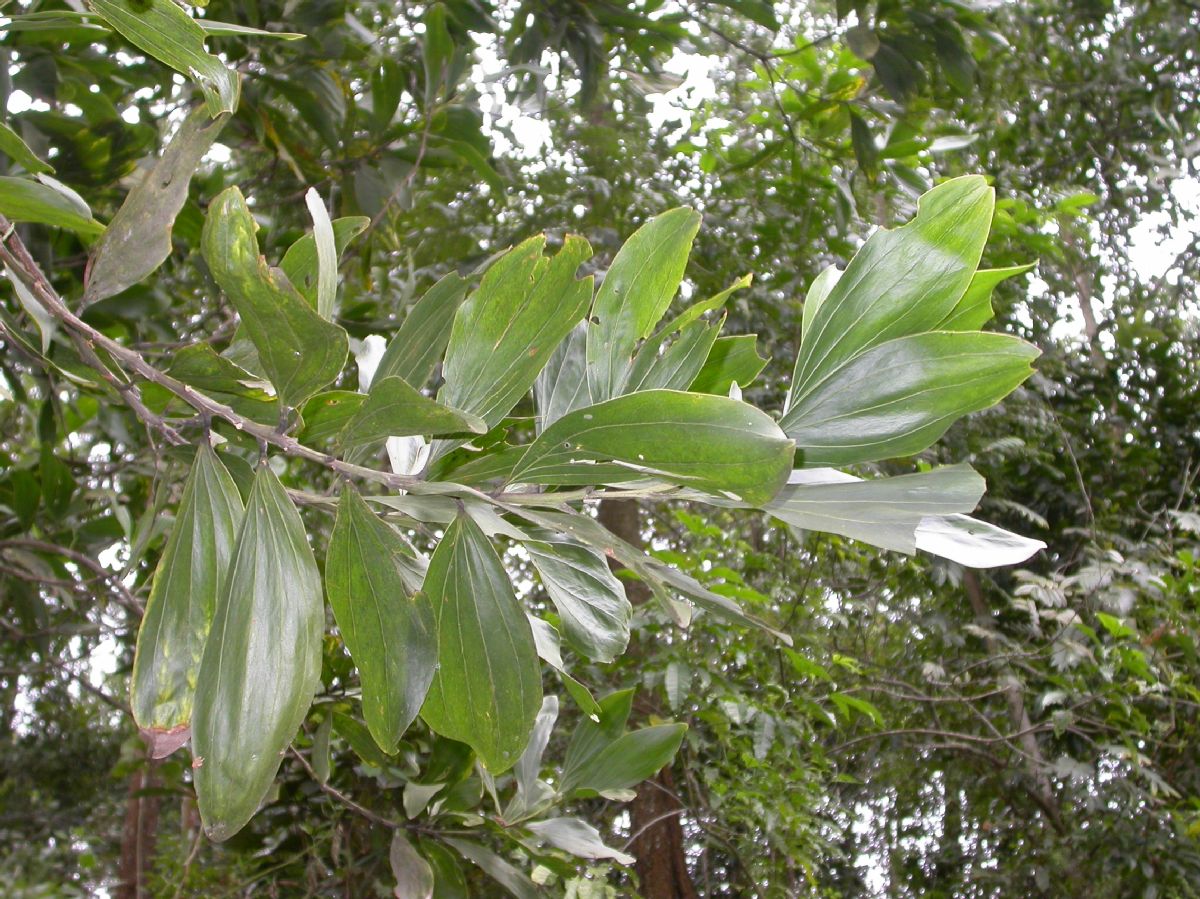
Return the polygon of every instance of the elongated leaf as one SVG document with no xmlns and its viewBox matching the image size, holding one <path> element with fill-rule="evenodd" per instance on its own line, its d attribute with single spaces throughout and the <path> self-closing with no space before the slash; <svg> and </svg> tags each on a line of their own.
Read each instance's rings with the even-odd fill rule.
<svg viewBox="0 0 1200 899">
<path fill-rule="evenodd" d="M 681 282 L 693 240 L 700 224 L 700 215 L 690 208 L 682 207 L 657 215 L 636 231 L 617 253 L 596 296 L 587 337 L 586 355 L 590 399 L 595 404 L 621 394 L 631 366 L 635 348 L 639 340 L 648 337 L 669 306 Z"/>
<path fill-rule="evenodd" d="M 723 320 L 714 324 L 698 321 L 689 324 L 675 340 L 660 354 L 648 352 L 649 343 L 644 346 L 633 362 L 624 389 L 626 393 L 656 389 L 686 390 L 700 373 L 706 362 L 723 324 Z"/>
<path fill-rule="evenodd" d="M 328 211 L 315 188 L 310 188 L 305 197 L 307 207 L 313 219 L 313 235 L 317 259 L 317 274 L 316 307 L 320 315 L 326 319 L 333 319 L 337 285 L 337 267 L 338 253 L 336 248 L 333 226 Z"/>
<path fill-rule="evenodd" d="M 747 334 L 717 338 L 702 368 L 688 389 L 693 392 L 708 393 L 724 396 L 728 395 L 732 384 L 736 383 L 742 389 L 753 383 L 769 360 L 759 355 L 757 348 L 757 334 Z"/>
<path fill-rule="evenodd" d="M 534 808 L 545 796 L 543 792 L 547 786 L 539 778 L 544 753 L 559 713 L 559 703 L 557 695 L 544 696 L 531 737 L 514 770 L 518 786 L 518 790 L 513 802 L 506 811 L 506 820 L 512 820 Z"/>
<path fill-rule="evenodd" d="M 925 332 L 937 325 L 961 298 L 977 268 L 990 225 L 995 194 L 981 176 L 966 176 L 945 182 L 921 197 L 915 219 L 894 231 L 878 231 L 862 247 L 813 314 L 796 362 L 791 397 L 793 407 L 821 386 L 834 371 L 862 352 L 892 339 Z"/>
<path fill-rule="evenodd" d="M 317 244 L 314 231 L 299 238 L 285 253 L 279 266 L 296 289 L 314 308 L 318 308 L 319 265 Z M 370 219 L 364 216 L 352 216 L 335 219 L 331 222 L 334 239 L 334 271 L 336 283 L 336 261 L 352 240 L 364 231 L 369 224 Z"/>
<path fill-rule="evenodd" d="M 397 882 L 393 892 L 396 899 L 432 899 L 434 888 L 434 873 L 432 867 L 416 850 L 404 835 L 403 830 L 398 829 L 394 832 L 389 852 L 389 860 L 392 873 Z"/>
<path fill-rule="evenodd" d="M 530 238 L 495 262 L 484 276 L 480 286 L 459 309 L 455 317 L 443 368 L 446 382 L 439 393 L 438 401 L 482 418 L 490 428 L 496 426 L 528 391 L 558 345 L 583 317 L 592 293 L 592 279 L 575 280 L 575 271 L 592 253 L 586 240 L 569 235 L 560 252 L 550 259 L 543 255 L 545 236 Z"/>
<path fill-rule="evenodd" d="M 502 858 L 478 843 L 451 837 L 447 837 L 442 840 L 463 856 L 478 866 L 517 899 L 540 899 L 543 895 L 527 875 Z"/>
<path fill-rule="evenodd" d="M 236 308 L 266 372 L 283 402 L 295 407 L 336 378 L 345 363 L 348 351 L 348 337 L 342 328 L 321 318 L 278 269 L 271 268 L 259 254 L 254 220 L 239 189 L 229 188 L 212 201 L 202 236 L 203 255 L 216 281 Z"/>
<path fill-rule="evenodd" d="M 135 4 L 127 0 L 88 0 L 88 6 L 131 43 L 149 55 L 195 81 L 203 92 L 209 113 L 214 118 L 224 112 L 232 113 L 237 109 L 240 87 L 238 74 L 204 49 L 205 30 L 172 0 L 141 0 Z"/>
<path fill-rule="evenodd" d="M 270 386 L 228 359 L 219 355 L 208 344 L 192 344 L 181 349 L 174 356 L 167 372 L 171 376 L 230 406 L 240 414 L 265 424 L 275 424 L 278 420 L 278 401 L 270 391 Z"/>
<path fill-rule="evenodd" d="M 198 672 L 193 720 L 194 778 L 202 821 L 209 838 L 219 841 L 232 837 L 251 818 L 271 786 L 284 753 L 306 715 L 319 684 L 324 617 L 320 577 L 301 519 L 269 465 L 259 466 Z"/>
<path fill-rule="evenodd" d="M 674 757 L 687 730 L 685 724 L 665 724 L 645 728 L 625 734 L 605 746 L 574 768 L 567 768 L 563 774 L 562 792 L 566 793 L 579 789 L 593 790 L 597 793 L 631 788 L 655 774 Z"/>
<path fill-rule="evenodd" d="M 836 265 L 830 265 L 823 270 L 811 284 L 807 293 L 802 312 L 802 341 L 806 339 L 812 323 L 821 305 L 827 298 L 844 273 Z"/>
<path fill-rule="evenodd" d="M 613 575 L 603 554 L 579 543 L 556 538 L 543 541 L 531 541 L 524 544 L 560 617 L 565 634 L 574 646 L 587 657 L 597 661 L 611 661 L 624 652 L 629 640 L 632 606 L 627 598 L 623 584 Z"/>
<path fill-rule="evenodd" d="M 88 304 L 118 293 L 139 282 L 153 272 L 169 257 L 172 247 L 171 237 L 175 220 L 186 201 L 192 176 L 229 117 L 223 115 L 211 120 L 203 107 L 196 107 L 187 117 L 160 157 L 130 192 L 94 249 L 88 271 L 84 302 Z"/>
<path fill-rule="evenodd" d="M 443 405 L 424 396 L 396 375 L 373 381 L 366 400 L 351 419 L 342 435 L 342 444 L 348 448 L 393 436 L 434 435 L 470 432 L 480 434 L 486 432 L 487 426 L 480 418 Z"/>
<path fill-rule="evenodd" d="M 366 395 L 352 391 L 332 390 L 314 395 L 303 405 L 301 414 L 304 422 L 304 428 L 300 435 L 301 442 L 312 445 L 339 435 L 365 402 Z"/>
<path fill-rule="evenodd" d="M 470 745 L 493 774 L 512 767 L 525 747 L 541 704 L 541 681 L 532 631 L 493 546 L 468 515 L 459 515 L 451 525 L 431 558 L 424 588 L 435 610 L 439 665 L 420 715 L 435 732 Z"/>
<path fill-rule="evenodd" d="M 379 379 L 395 375 L 419 389 L 427 384 L 437 363 L 447 347 L 456 313 L 466 296 L 469 282 L 453 271 L 434 284 L 411 309 L 398 330 L 389 343 L 374 376 Z"/>
<path fill-rule="evenodd" d="M 527 825 L 528 829 L 549 844 L 578 857 L 594 859 L 612 859 L 623 865 L 632 865 L 636 861 L 634 857 L 605 845 L 599 832 L 593 826 L 578 818 L 568 817 L 557 817 L 531 823 Z"/>
<path fill-rule="evenodd" d="M 800 483 L 786 485 L 776 497 L 763 508 L 777 518 L 796 527 L 834 533 L 900 552 L 915 554 L 917 547 L 916 530 L 926 517 L 968 512 L 975 508 L 985 489 L 984 480 L 967 465 L 942 467 L 928 472 L 864 481 L 830 469 L 837 480 L 804 483 L 804 475 L 821 474 L 824 470 L 798 472 Z"/>
<path fill-rule="evenodd" d="M 95 237 L 103 233 L 105 227 L 93 218 L 85 205 L 47 184 L 27 178 L 0 176 L 0 213 L 14 222 L 29 222 L 67 229 L 89 237 Z"/>
<path fill-rule="evenodd" d="M 325 570 L 327 594 L 345 644 L 361 675 L 363 712 L 366 724 L 381 749 L 393 754 L 401 737 L 419 711 L 432 680 L 437 660 L 433 613 L 427 595 L 409 596 L 398 560 L 408 553 L 398 533 L 375 515 L 352 487 L 344 486 L 331 536 Z"/>
<path fill-rule="evenodd" d="M 31 174 L 41 173 L 53 173 L 54 169 L 50 164 L 40 159 L 28 146 L 22 138 L 15 130 L 5 123 L 0 123 L 0 151 Z"/>
<path fill-rule="evenodd" d="M 978 270 L 974 275 L 965 293 L 948 315 L 939 324 L 935 330 L 952 331 L 968 331 L 981 329 L 994 315 L 991 303 L 993 289 L 1004 280 L 1030 271 L 1037 263 L 1024 265 L 997 269 Z"/>
<path fill-rule="evenodd" d="M 990 524 L 960 514 L 943 516 L 931 516 L 922 520 L 916 531 L 916 547 L 972 568 L 990 568 L 1019 564 L 1047 545 L 1042 541 L 1026 538 Z"/>
<path fill-rule="evenodd" d="M 242 499 L 233 480 L 207 442 L 202 442 L 193 461 L 173 528 L 158 565 L 137 640 L 130 693 L 133 716 L 150 744 L 152 757 L 161 758 L 185 743 L 189 738 L 196 677 L 222 583 L 228 569 L 243 512 Z"/>
<path fill-rule="evenodd" d="M 586 369 L 586 323 L 580 323 L 558 346 L 535 381 L 535 403 L 538 413 L 536 425 L 539 433 L 564 415 L 589 403 Z"/>
<path fill-rule="evenodd" d="M 1031 362 L 1040 354 L 1036 348 L 1012 336 L 990 333 L 928 332 L 880 344 L 846 363 L 791 406 L 780 424 L 789 436 L 795 437 L 803 466 L 842 465 L 914 454 L 932 445 L 960 416 L 994 405 L 1032 374 Z"/>
<path fill-rule="evenodd" d="M 656 473 L 705 491 L 735 497 L 751 503 L 767 502 L 786 481 L 790 471 L 793 446 L 772 419 L 753 407 L 728 398 L 668 391 L 647 391 L 620 397 L 570 413 L 541 434 L 512 473 L 514 480 L 551 484 L 574 481 L 591 462 L 614 460 L 629 466 L 631 471 Z"/>
<path fill-rule="evenodd" d="M 42 303 L 33 293 L 22 278 L 15 273 L 5 264 L 3 268 L 5 275 L 11 283 L 18 302 L 38 329 L 41 339 L 41 353 L 44 357 L 48 353 L 52 340 L 58 329 L 59 321 Z"/>
<path fill-rule="evenodd" d="M 291 41 L 304 39 L 305 34 L 292 32 L 274 32 L 236 24 L 216 21 L 207 18 L 196 21 L 208 36 L 259 37 L 267 37 Z"/>
</svg>

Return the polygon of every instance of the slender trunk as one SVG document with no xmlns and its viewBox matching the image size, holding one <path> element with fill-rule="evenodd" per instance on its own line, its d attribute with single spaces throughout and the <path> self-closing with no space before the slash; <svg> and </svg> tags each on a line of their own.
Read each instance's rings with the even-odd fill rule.
<svg viewBox="0 0 1200 899">
<path fill-rule="evenodd" d="M 634 836 L 630 850 L 637 860 L 635 867 L 643 899 L 698 899 L 698 894 L 688 870 L 684 836 L 681 819 L 684 808 L 677 798 L 672 771 L 669 765 L 654 778 L 640 785 L 635 798 L 630 804 L 631 832 Z M 626 501 L 601 503 L 598 520 L 617 536 L 636 546 L 643 546 L 639 509 L 635 502 Z M 646 585 L 640 581 L 627 583 L 627 593 L 634 606 L 647 602 L 651 595 Z M 640 651 L 635 642 L 631 643 L 630 654 L 636 655 Z"/>
<path fill-rule="evenodd" d="M 159 762 L 149 759 L 130 777 L 126 810 L 121 842 L 116 899 L 147 899 L 151 895 L 146 882 L 152 865 L 156 841 L 160 802 L 159 795 L 145 795 L 146 791 L 159 786 L 160 782 L 157 772 Z"/>
</svg>

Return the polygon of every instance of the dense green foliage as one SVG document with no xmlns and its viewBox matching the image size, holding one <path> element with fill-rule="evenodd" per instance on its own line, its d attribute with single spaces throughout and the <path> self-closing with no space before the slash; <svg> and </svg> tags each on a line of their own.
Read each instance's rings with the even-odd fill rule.
<svg viewBox="0 0 1200 899">
<path fill-rule="evenodd" d="M 1187 3 L 761 2 L 223 2 L 4 3 L 0 200 L 6 280 L 0 300 L 0 710 L 0 860 L 12 895 L 273 895 L 526 896 L 1195 895 L 1200 878 L 1200 770 L 1195 763 L 1200 532 L 1196 239 L 1150 275 L 1133 247 L 1152 220 L 1186 237 L 1194 210 L 1200 14 Z M 704 61 L 710 80 L 673 74 Z"/>
</svg>

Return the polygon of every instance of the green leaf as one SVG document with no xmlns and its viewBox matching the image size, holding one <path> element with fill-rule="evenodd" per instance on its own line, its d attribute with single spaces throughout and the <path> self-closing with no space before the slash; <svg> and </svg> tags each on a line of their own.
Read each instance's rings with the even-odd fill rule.
<svg viewBox="0 0 1200 899">
<path fill-rule="evenodd" d="M 389 768 L 393 763 L 391 755 L 381 750 L 370 730 L 355 718 L 336 711 L 333 716 L 333 729 L 350 747 L 364 763 L 381 770 Z"/>
<path fill-rule="evenodd" d="M 633 361 L 624 389 L 625 393 L 656 389 L 687 390 L 704 366 L 723 324 L 723 320 L 714 324 L 698 321 L 689 324 L 660 355 L 651 343 L 645 344 Z"/>
<path fill-rule="evenodd" d="M 462 304 L 455 317 L 443 368 L 445 382 L 438 395 L 439 402 L 483 418 L 489 428 L 497 426 L 530 388 L 558 345 L 583 317 L 592 293 L 592 277 L 576 280 L 575 273 L 581 263 L 590 257 L 592 251 L 586 240 L 571 234 L 555 257 L 544 257 L 545 237 L 540 235 L 524 242 L 491 265 L 477 290 Z"/>
<path fill-rule="evenodd" d="M 5 264 L 3 268 L 5 275 L 11 283 L 19 304 L 37 327 L 41 338 L 40 344 L 42 357 L 46 355 L 49 351 L 52 340 L 58 329 L 59 321 L 42 303 L 33 293 L 22 278 L 14 272 Z"/>
<path fill-rule="evenodd" d="M 193 725 L 194 778 L 202 822 L 210 839 L 222 842 L 240 830 L 250 819 L 269 790 L 287 748 L 308 711 L 320 681 L 324 614 L 319 573 L 300 517 L 269 465 L 259 467 L 217 606 L 197 678 Z"/>
<path fill-rule="evenodd" d="M 187 199 L 191 177 L 229 118 L 223 115 L 211 120 L 204 108 L 196 107 L 187 117 L 160 157 L 130 192 L 93 250 L 87 273 L 84 303 L 89 304 L 116 294 L 141 281 L 157 269 L 171 254 L 173 224 Z"/>
<path fill-rule="evenodd" d="M 461 513 L 449 527 L 430 560 L 424 588 L 435 611 L 438 646 L 438 668 L 420 715 L 434 732 L 472 746 L 493 775 L 505 771 L 515 763 L 525 747 L 541 704 L 541 678 L 533 637 L 528 620 L 514 594 L 505 569 L 490 542 L 469 516 Z"/>
<path fill-rule="evenodd" d="M 858 165 L 868 176 L 872 176 L 876 170 L 878 158 L 878 149 L 869 127 L 863 118 L 851 109 L 850 116 L 852 148 Z"/>
<path fill-rule="evenodd" d="M 206 35 L 220 37 L 224 36 L 243 37 L 267 37 L 291 41 L 304 39 L 306 35 L 301 33 L 289 32 L 274 32 L 232 23 L 220 22 L 205 18 L 196 20 Z"/>
<path fill-rule="evenodd" d="M 310 445 L 338 436 L 358 411 L 366 400 L 366 395 L 353 391 L 333 390 L 317 394 L 309 399 L 302 408 L 301 415 L 305 425 L 299 437 L 303 443 Z"/>
<path fill-rule="evenodd" d="M 366 724 L 379 747 L 389 754 L 395 753 L 400 738 L 419 711 L 432 680 L 437 659 L 434 637 L 434 618 L 428 597 L 420 593 L 410 598 L 397 558 L 407 556 L 407 548 L 396 531 L 373 513 L 352 486 L 343 487 L 326 560 L 326 592 L 344 642 L 361 675 L 363 712 Z"/>
<path fill-rule="evenodd" d="M 768 0 L 717 0 L 717 4 L 733 10 L 750 20 L 772 31 L 779 31 L 780 23 L 774 11 L 774 4 Z"/>
<path fill-rule="evenodd" d="M 992 217 L 994 193 L 981 176 L 966 176 L 945 182 L 921 197 L 915 219 L 894 231 L 878 231 L 862 247 L 813 314 L 798 356 L 792 381 L 791 404 L 800 403 L 811 392 L 822 386 L 834 371 L 859 354 L 886 341 L 930 330 L 948 314 L 965 292 L 977 268 Z"/>
<path fill-rule="evenodd" d="M 536 380 L 534 385 L 535 405 L 538 411 L 536 426 L 538 434 L 564 415 L 589 403 L 586 370 L 586 344 L 587 324 L 580 322 L 558 346 Z"/>
<path fill-rule="evenodd" d="M 985 489 L 984 479 L 967 465 L 957 465 L 896 477 L 862 480 L 833 469 L 795 472 L 791 482 L 762 508 L 778 519 L 798 528 L 833 533 L 911 555 L 917 552 L 917 529 L 926 517 L 969 512 L 977 505 Z"/>
<path fill-rule="evenodd" d="M 842 365 L 791 405 L 780 425 L 794 439 L 804 467 L 851 464 L 914 454 L 933 444 L 958 417 L 994 405 L 1032 374 L 1031 362 L 1040 354 L 1035 347 L 1008 335 L 978 332 L 927 332 L 879 344 Z"/>
<path fill-rule="evenodd" d="M 317 243 L 314 232 L 306 234 L 293 243 L 285 253 L 279 266 L 296 289 L 314 308 L 318 308 L 319 269 Z M 354 238 L 365 231 L 371 220 L 363 215 L 337 218 L 331 222 L 334 239 L 334 279 L 336 285 L 336 261 Z"/>
<path fill-rule="evenodd" d="M 806 340 L 811 324 L 822 304 L 826 300 L 843 273 L 836 265 L 830 265 L 824 269 L 810 285 L 802 310 L 802 342 Z"/>
<path fill-rule="evenodd" d="M 15 222 L 30 222 L 71 230 L 87 237 L 96 237 L 103 233 L 105 227 L 93 218 L 89 209 L 77 196 L 72 196 L 43 182 L 21 177 L 0 176 L 0 214 Z"/>
<path fill-rule="evenodd" d="M 833 692 L 828 696 L 839 709 L 844 717 L 849 719 L 851 710 L 869 719 L 877 726 L 884 726 L 884 721 L 882 715 L 876 706 L 865 700 L 848 694 Z"/>
<path fill-rule="evenodd" d="M 443 87 L 447 88 L 446 94 L 452 86 L 448 82 L 449 69 L 454 52 L 454 45 L 447 26 L 446 7 L 441 3 L 434 3 L 428 9 L 424 18 L 425 32 L 422 46 L 425 77 L 425 103 L 428 108 L 443 94 Z"/>
<path fill-rule="evenodd" d="M 460 854 L 477 865 L 493 879 L 518 899 L 540 899 L 543 895 L 528 876 L 502 858 L 478 843 L 451 837 L 443 837 L 442 841 L 453 848 Z"/>
<path fill-rule="evenodd" d="M 88 0 L 88 6 L 131 43 L 149 55 L 195 81 L 203 92 L 209 113 L 214 118 L 224 112 L 233 113 L 238 105 L 240 86 L 237 73 L 223 64 L 218 58 L 206 52 L 203 43 L 206 35 L 201 25 L 172 0 Z"/>
<path fill-rule="evenodd" d="M 480 418 L 443 405 L 426 397 L 396 375 L 373 380 L 366 400 L 351 419 L 342 435 L 342 444 L 347 447 L 357 446 L 392 436 L 438 435 L 468 432 L 479 434 L 487 432 L 487 426 Z"/>
<path fill-rule="evenodd" d="M 611 661 L 624 652 L 629 640 L 632 609 L 623 585 L 612 573 L 603 554 L 582 544 L 555 535 L 544 540 L 523 543 L 559 615 L 564 633 L 573 645 L 588 658 L 604 662 Z"/>
<path fill-rule="evenodd" d="M 191 344 L 176 352 L 166 373 L 229 406 L 241 415 L 264 424 L 277 424 L 279 417 L 278 401 L 269 390 L 269 386 L 252 374 L 214 351 L 208 344 Z"/>
<path fill-rule="evenodd" d="M 53 167 L 38 157 L 28 146 L 22 138 L 15 130 L 5 123 L 0 123 L 0 151 L 10 158 L 14 162 L 20 165 L 30 174 L 45 173 L 54 173 Z"/>
<path fill-rule="evenodd" d="M 236 308 L 266 372 L 283 402 L 295 407 L 336 378 L 347 359 L 348 339 L 344 329 L 321 318 L 278 269 L 271 268 L 259 254 L 254 220 L 240 191 L 235 187 L 222 192 L 211 204 L 203 230 L 202 249 L 214 278 Z"/>
<path fill-rule="evenodd" d="M 382 379 L 393 375 L 418 388 L 427 384 L 437 363 L 447 347 L 456 313 L 466 296 L 470 282 L 452 271 L 434 284 L 414 305 L 389 343 L 376 371 L 375 378 Z"/>
<path fill-rule="evenodd" d="M 625 734 L 612 741 L 573 768 L 568 765 L 564 769 L 561 791 L 565 794 L 575 790 L 586 789 L 599 793 L 630 788 L 653 776 L 674 757 L 687 730 L 686 724 L 665 724 L 645 728 Z M 586 720 L 583 725 L 595 726 Z"/>
<path fill-rule="evenodd" d="M 717 338 L 702 368 L 688 389 L 693 392 L 727 396 L 734 382 L 742 389 L 752 384 L 769 361 L 758 354 L 756 333 Z"/>
<path fill-rule="evenodd" d="M 791 469 L 793 445 L 767 415 L 745 403 L 722 397 L 658 390 L 626 395 L 570 413 L 545 431 L 531 445 L 513 473 L 512 480 L 544 484 L 573 483 L 596 467 L 589 462 L 614 461 L 628 467 L 628 480 L 640 473 L 658 474 L 701 490 L 754 503 L 767 502 L 786 481 Z"/>
<path fill-rule="evenodd" d="M 616 255 L 596 296 L 587 337 L 586 356 L 590 399 L 594 404 L 622 394 L 638 341 L 648 337 L 669 306 L 681 282 L 693 240 L 699 228 L 701 217 L 695 210 L 682 206 L 654 217 L 635 232 Z"/>
<path fill-rule="evenodd" d="M 414 848 L 405 836 L 403 830 L 398 829 L 394 832 L 389 852 L 389 860 L 391 871 L 397 882 L 393 894 L 402 899 L 432 899 L 434 888 L 434 873 L 432 867 Z"/>
<path fill-rule="evenodd" d="M 137 639 L 130 692 L 131 706 L 136 723 L 150 744 L 153 758 L 164 757 L 188 741 L 197 673 L 222 582 L 227 572 L 243 513 L 242 499 L 231 477 L 205 440 L 196 452 L 171 533 L 158 564 Z"/>
<path fill-rule="evenodd" d="M 981 329 L 992 317 L 994 313 L 991 304 L 992 292 L 997 285 L 1008 278 L 1023 274 L 1033 269 L 1037 263 L 994 269 L 977 270 L 966 291 L 956 305 L 937 326 L 934 330 L 947 331 L 972 331 Z"/>
</svg>

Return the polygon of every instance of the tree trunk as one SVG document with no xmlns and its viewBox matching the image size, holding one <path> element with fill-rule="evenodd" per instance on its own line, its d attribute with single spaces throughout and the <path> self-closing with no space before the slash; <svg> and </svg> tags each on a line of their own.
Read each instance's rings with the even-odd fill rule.
<svg viewBox="0 0 1200 899">
<path fill-rule="evenodd" d="M 689 873 L 681 817 L 684 808 L 676 796 L 672 771 L 669 765 L 654 778 L 640 785 L 630 807 L 632 842 L 629 850 L 636 858 L 635 867 L 643 899 L 698 899 L 698 894 Z M 643 547 L 638 504 L 631 501 L 608 501 L 600 504 L 599 520 L 614 534 L 632 545 Z M 634 605 L 641 605 L 652 595 L 644 582 L 627 582 L 627 594 Z M 630 656 L 639 654 L 637 644 L 631 641 Z"/>
<path fill-rule="evenodd" d="M 155 848 L 160 802 L 159 795 L 143 795 L 145 791 L 161 785 L 157 774 L 158 762 L 148 758 L 145 765 L 134 772 L 130 778 L 119 862 L 116 899 L 148 899 L 150 893 L 146 883 L 147 875 L 151 869 Z"/>
</svg>

